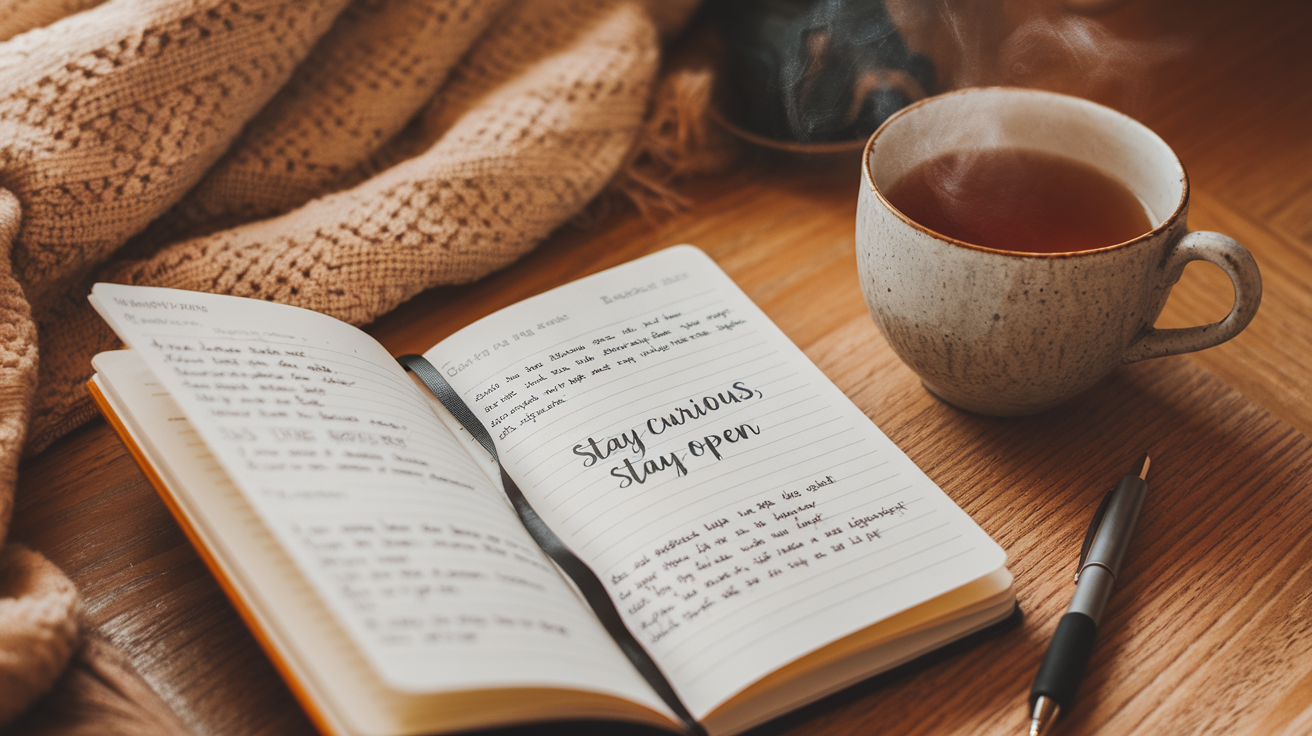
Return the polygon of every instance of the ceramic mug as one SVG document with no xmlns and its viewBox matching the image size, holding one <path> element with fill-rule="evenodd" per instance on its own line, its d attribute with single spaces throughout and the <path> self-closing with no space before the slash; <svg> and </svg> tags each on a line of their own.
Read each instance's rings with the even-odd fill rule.
<svg viewBox="0 0 1312 736">
<path fill-rule="evenodd" d="M 959 408 L 990 415 L 1017 416 L 1042 412 L 1088 389 L 1120 364 L 1205 349 L 1235 337 L 1251 320 L 1259 307 L 1262 289 L 1258 266 L 1245 248 L 1224 234 L 1186 229 L 1189 188 L 1184 168 L 1167 144 L 1145 126 L 1116 111 L 1076 97 L 1035 90 L 996 87 L 967 89 L 924 100 L 896 113 L 873 134 L 865 149 L 856 225 L 856 247 L 861 285 L 867 306 L 888 342 L 931 392 Z M 1144 205 L 1153 229 L 1133 240 L 1093 250 L 1063 253 L 1025 253 L 979 247 L 939 234 L 909 219 L 889 203 L 883 193 L 916 165 L 948 153 L 974 151 L 984 148 L 1023 148 L 1070 158 L 1096 168 L 1126 186 Z M 1206 260 L 1224 269 L 1234 287 L 1234 305 L 1220 322 L 1182 329 L 1154 329 L 1153 325 L 1187 262 Z"/>
</svg>

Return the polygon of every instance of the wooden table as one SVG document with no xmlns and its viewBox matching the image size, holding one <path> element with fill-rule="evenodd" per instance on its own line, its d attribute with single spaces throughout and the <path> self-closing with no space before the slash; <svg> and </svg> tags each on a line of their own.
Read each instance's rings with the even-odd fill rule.
<svg viewBox="0 0 1312 736">
<path fill-rule="evenodd" d="M 1072 67 L 994 67 L 988 75 L 1076 91 L 1125 110 L 1157 130 L 1178 151 L 1192 178 L 1192 227 L 1224 231 L 1246 244 L 1262 267 L 1266 293 L 1259 315 L 1241 337 L 1205 353 L 1126 367 L 1074 405 L 1035 419 L 1009 422 L 966 416 L 931 399 L 893 355 L 866 314 L 857 283 L 852 241 L 858 170 L 855 158 L 804 162 L 749 151 L 731 172 L 687 185 L 693 207 L 656 225 L 629 213 L 584 230 L 568 226 L 518 264 L 475 285 L 427 292 L 369 328 L 391 351 L 418 351 L 480 316 L 542 290 L 677 242 L 693 242 L 706 250 L 816 363 L 1009 551 L 1025 625 L 964 654 L 877 688 L 861 687 L 771 725 L 769 731 L 799 734 L 1020 733 L 1028 682 L 1067 600 L 1078 537 L 1102 490 L 1124 471 L 1131 447 L 1163 448 L 1143 524 L 1078 706 L 1060 733 L 1312 733 L 1312 444 L 1312 197 L 1312 18 L 1301 2 L 1245 4 L 1133 0 L 1104 18 L 1120 34 L 1115 56 L 1084 56 Z M 123 649 L 142 674 L 197 734 L 308 734 L 312 728 L 112 431 L 99 420 L 71 434 L 22 467 L 13 536 L 44 552 L 80 585 L 93 626 Z M 1194 264 L 1176 289 L 1158 326 L 1179 326 L 1217 319 L 1228 309 L 1231 291 L 1219 269 Z M 1011 1 L 989 40 L 1036 11 Z M 1110 78 L 1088 64 L 1098 58 L 1122 64 Z M 581 729 L 593 733 L 637 733 L 628 727 L 606 724 Z M 579 732 L 572 726 L 526 728 L 523 733 Z M 1149 57 L 1151 68 L 1125 75 Z"/>
</svg>

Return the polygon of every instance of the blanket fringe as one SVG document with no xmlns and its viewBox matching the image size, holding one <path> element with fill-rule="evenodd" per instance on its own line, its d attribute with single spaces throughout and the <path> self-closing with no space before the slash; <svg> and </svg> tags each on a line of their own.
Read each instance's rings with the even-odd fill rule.
<svg viewBox="0 0 1312 736">
<path fill-rule="evenodd" d="M 715 50 L 707 34 L 698 34 L 675 53 L 658 81 L 646 122 L 634 146 L 608 189 L 630 201 L 645 218 L 653 220 L 688 208 L 693 203 L 674 186 L 690 177 L 722 172 L 735 161 L 740 151 L 737 141 L 712 120 L 711 109 L 714 102 Z"/>
</svg>

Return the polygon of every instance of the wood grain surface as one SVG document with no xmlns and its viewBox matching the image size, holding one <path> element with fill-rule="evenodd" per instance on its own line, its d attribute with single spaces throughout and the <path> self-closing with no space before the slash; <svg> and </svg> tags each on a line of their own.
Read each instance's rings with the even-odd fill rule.
<svg viewBox="0 0 1312 736">
<path fill-rule="evenodd" d="M 1081 93 L 1124 110 L 1156 129 L 1179 153 L 1192 179 L 1191 227 L 1232 234 L 1253 252 L 1264 274 L 1265 300 L 1253 324 L 1235 340 L 1203 353 L 1127 366 L 1070 405 L 1024 421 L 969 416 L 931 398 L 892 353 L 867 315 L 857 284 L 852 234 L 858 173 L 856 157 L 800 160 L 748 150 L 731 172 L 687 185 L 692 208 L 655 224 L 626 213 L 585 229 L 568 226 L 519 263 L 474 285 L 428 291 L 369 328 L 395 354 L 421 350 L 483 315 L 549 288 L 681 241 L 700 245 L 830 377 L 1008 551 L 1026 621 L 1021 627 L 956 657 L 876 688 L 856 688 L 769 725 L 765 732 L 795 734 L 1016 734 L 1022 731 L 1026 693 L 1044 647 L 1069 599 L 1078 544 L 1097 500 L 1143 450 L 1154 454 L 1148 501 L 1076 711 L 1063 721 L 1059 734 L 1312 734 L 1312 439 L 1312 193 L 1312 13 L 1303 2 L 1248 4 L 1130 0 L 1097 22 L 1117 32 L 1143 68 L 1118 84 L 1077 65 L 1037 77 L 1032 67 L 996 67 L 982 81 L 1016 81 Z M 94 629 L 123 649 L 148 682 L 198 735 L 311 734 L 312 728 L 108 425 L 95 421 L 22 466 L 13 535 L 49 556 L 80 585 Z M 1192 264 L 1170 300 L 1158 326 L 1181 326 L 1218 319 L 1229 307 L 1230 287 L 1218 268 Z M 1044 17 L 1043 3 L 1014 1 L 979 33 L 984 46 L 1028 18 Z M 648 733 L 616 724 L 561 724 L 517 729 L 505 733 Z"/>
</svg>

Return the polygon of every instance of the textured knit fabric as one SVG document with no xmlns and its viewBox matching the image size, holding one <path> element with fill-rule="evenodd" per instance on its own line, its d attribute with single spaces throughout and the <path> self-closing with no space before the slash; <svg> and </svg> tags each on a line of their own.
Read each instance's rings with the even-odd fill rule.
<svg viewBox="0 0 1312 736">
<path fill-rule="evenodd" d="M 19 544 L 9 544 L 0 551 L 0 723 L 10 721 L 30 701 L 50 687 L 79 643 L 78 614 L 81 609 L 79 598 L 71 583 L 45 558 Z"/>
<path fill-rule="evenodd" d="M 59 682 L 90 684 L 124 671 L 101 641 L 79 646 L 77 595 L 66 579 L 37 553 L 5 543 L 19 458 L 41 448 L 94 414 L 85 389 L 92 354 L 118 345 L 86 303 L 90 284 L 97 280 L 193 289 L 273 300 L 318 310 L 355 324 L 368 323 L 427 287 L 472 281 L 514 261 L 585 206 L 624 168 L 626 188 L 654 186 L 651 156 L 634 151 L 640 133 L 669 134 L 669 121 L 644 128 L 658 67 L 660 42 L 685 22 L 696 0 L 691 0 L 378 0 L 0 0 L 0 551 L 0 727 L 50 685 L 76 651 L 80 669 Z M 178 723 L 160 716 L 147 731 L 174 732 Z M 144 687 L 139 681 L 104 690 L 128 694 Z"/>
<path fill-rule="evenodd" d="M 106 0 L 2 0 L 0 4 L 0 42 L 27 31 L 44 26 L 79 11 L 91 8 Z"/>
</svg>

